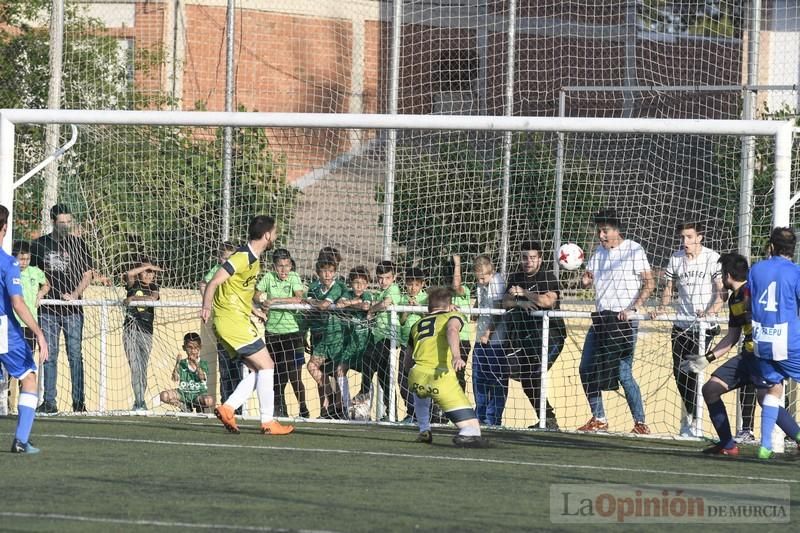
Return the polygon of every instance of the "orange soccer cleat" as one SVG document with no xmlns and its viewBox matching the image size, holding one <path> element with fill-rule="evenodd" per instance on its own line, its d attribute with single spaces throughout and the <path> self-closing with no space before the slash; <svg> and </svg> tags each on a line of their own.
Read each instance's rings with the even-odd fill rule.
<svg viewBox="0 0 800 533">
<path fill-rule="evenodd" d="M 288 425 L 285 426 L 280 424 L 277 420 L 272 420 L 272 421 L 265 423 L 261 425 L 261 432 L 266 435 L 286 435 L 292 433 L 294 430 L 294 426 Z"/>
<path fill-rule="evenodd" d="M 224 404 L 222 404 L 214 409 L 214 413 L 227 430 L 228 432 L 236 434 L 240 433 L 237 423 L 236 423 L 234 410 L 230 407 Z"/>
</svg>

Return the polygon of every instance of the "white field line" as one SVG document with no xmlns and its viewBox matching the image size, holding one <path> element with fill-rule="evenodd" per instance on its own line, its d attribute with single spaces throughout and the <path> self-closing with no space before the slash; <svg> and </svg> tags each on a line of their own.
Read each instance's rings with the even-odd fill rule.
<svg viewBox="0 0 800 533">
<path fill-rule="evenodd" d="M 289 531 L 290 529 L 254 526 L 182 522 L 147 520 L 120 519 L 107 517 L 92 517 L 80 515 L 72 515 L 53 513 L 35 513 L 0 511 L 0 516 L 12 518 L 22 518 L 57 521 L 72 521 L 94 523 L 141 526 L 170 527 L 176 528 L 222 530 L 268 532 Z M 324 530 L 292 530 L 306 533 L 331 533 Z"/>
<path fill-rule="evenodd" d="M 79 436 L 59 434 L 42 434 L 37 437 L 124 443 L 149 444 L 184 447 L 243 449 L 352 455 L 414 459 L 415 460 L 435 460 L 536 467 L 557 469 L 561 470 L 566 469 L 665 475 L 704 478 L 778 482 L 783 483 L 798 483 L 800 480 L 791 478 L 787 479 L 756 476 L 747 476 L 739 474 L 702 473 L 672 470 L 641 469 L 639 468 L 568 464 L 469 457 L 461 457 L 434 455 L 425 455 L 355 450 L 292 447 L 288 446 L 264 446 L 200 442 L 188 442 L 145 439 L 132 439 L 90 436 Z"/>
</svg>

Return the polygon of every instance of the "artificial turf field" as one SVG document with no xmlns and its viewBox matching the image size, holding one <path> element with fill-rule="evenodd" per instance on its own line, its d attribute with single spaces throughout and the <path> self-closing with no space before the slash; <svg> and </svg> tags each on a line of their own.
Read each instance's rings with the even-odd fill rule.
<svg viewBox="0 0 800 533">
<path fill-rule="evenodd" d="M 32 439 L 42 454 L 29 456 L 8 453 L 16 419 L 0 417 L 0 493 L 0 531 L 132 531 L 221 530 L 265 531 L 286 530 L 365 531 L 449 530 L 453 531 L 568 530 L 574 526 L 550 522 L 548 489 L 552 483 L 692 484 L 783 483 L 791 485 L 792 524 L 770 527 L 786 531 L 800 520 L 800 462 L 792 449 L 783 458 L 765 464 L 751 458 L 755 448 L 744 448 L 741 458 L 706 458 L 697 453 L 701 443 L 543 432 L 485 432 L 496 445 L 491 449 L 455 449 L 450 442 L 454 430 L 434 428 L 434 444 L 414 444 L 415 427 L 299 424 L 294 434 L 283 437 L 262 437 L 253 422 L 243 422 L 241 435 L 227 434 L 215 419 L 163 417 L 39 418 Z M 758 526 L 711 525 L 704 525 L 703 531 L 754 531 Z M 687 525 L 646 526 L 646 530 L 687 530 Z M 642 525 L 625 525 L 626 530 L 645 530 Z M 616 526 L 591 527 L 595 530 L 620 529 Z"/>
</svg>

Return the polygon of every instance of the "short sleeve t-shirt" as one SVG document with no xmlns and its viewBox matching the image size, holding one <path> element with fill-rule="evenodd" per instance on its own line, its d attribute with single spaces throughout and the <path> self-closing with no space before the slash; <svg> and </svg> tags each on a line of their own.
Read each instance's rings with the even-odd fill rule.
<svg viewBox="0 0 800 533">
<path fill-rule="evenodd" d="M 720 254 L 704 246 L 698 255 L 691 259 L 687 256 L 685 250 L 679 250 L 672 255 L 665 271 L 666 278 L 671 281 L 678 290 L 678 307 L 677 311 L 679 315 L 693 316 L 698 312 L 703 312 L 710 308 L 715 298 L 716 292 L 715 285 L 721 278 L 721 266 L 719 262 Z M 676 321 L 676 325 L 683 328 L 691 326 L 692 322 L 684 321 Z"/>
<path fill-rule="evenodd" d="M 3 294 L 0 298 L 0 325 L 5 323 L 6 327 L 0 327 L 0 354 L 9 353 L 9 348 L 25 342 L 22 330 L 17 320 L 12 318 L 13 314 L 13 307 L 11 301 L 11 296 L 22 296 L 19 265 L 15 258 L 0 249 L 0 290 Z"/>
<path fill-rule="evenodd" d="M 373 337 L 376 342 L 382 341 L 391 336 L 391 311 L 382 311 L 376 315 L 373 330 Z M 376 304 L 384 301 L 390 299 L 392 305 L 399 305 L 402 300 L 402 295 L 399 286 L 393 282 L 388 288 L 376 294 L 374 300 Z"/>
<path fill-rule="evenodd" d="M 222 266 L 231 275 L 228 279 L 217 287 L 213 301 L 214 312 L 216 319 L 236 319 L 249 321 L 252 310 L 256 281 L 260 271 L 260 262 L 247 245 L 238 249 Z"/>
<path fill-rule="evenodd" d="M 221 267 L 221 264 L 214 264 L 209 270 L 206 274 L 203 279 L 203 282 L 208 283 L 209 283 L 216 273 Z"/>
<path fill-rule="evenodd" d="M 305 288 L 301 279 L 296 272 L 289 272 L 286 280 L 281 280 L 275 272 L 267 272 L 257 284 L 256 289 L 264 294 L 268 300 L 290 298 L 294 297 L 296 292 L 304 292 Z M 300 332 L 296 311 L 277 309 L 269 309 L 266 331 L 271 334 L 278 335 Z"/>
<path fill-rule="evenodd" d="M 346 291 L 346 287 L 341 280 L 336 279 L 328 289 L 318 280 L 314 281 L 308 291 L 308 297 L 320 301 L 327 301 L 334 303 L 339 300 Z M 326 329 L 331 313 L 326 311 L 312 311 L 309 315 L 309 327 L 312 332 L 320 332 Z"/>
<path fill-rule="evenodd" d="M 20 278 L 22 289 L 23 298 L 34 319 L 38 319 L 38 309 L 36 305 L 37 296 L 38 292 L 43 285 L 47 283 L 45 273 L 37 267 L 31 266 L 21 271 Z M 26 327 L 18 317 L 17 317 L 22 327 Z"/>
<path fill-rule="evenodd" d="M 499 308 L 501 304 L 506 288 L 505 282 L 499 273 L 495 273 L 488 284 L 484 285 L 478 284 L 476 286 L 478 308 Z M 492 322 L 492 315 L 479 315 L 476 327 L 476 338 L 479 339 L 487 332 Z M 496 322 L 496 328 L 492 334 L 490 340 L 491 343 L 500 343 L 506 341 L 506 326 L 503 320 Z"/>
<path fill-rule="evenodd" d="M 124 323 L 125 327 L 130 327 L 135 326 L 142 331 L 153 334 L 153 328 L 155 308 L 151 306 L 137 306 L 129 305 L 126 309 L 126 314 Z M 157 283 L 144 284 L 137 279 L 133 283 L 126 286 L 126 297 L 139 296 L 150 296 L 159 291 L 159 287 Z"/>
<path fill-rule="evenodd" d="M 553 272 L 540 270 L 532 275 L 528 275 L 523 272 L 515 272 L 508 278 L 507 291 L 514 286 L 518 286 L 534 294 L 543 295 L 549 292 L 554 292 L 558 296 L 551 310 L 560 310 L 560 285 Z M 530 336 L 531 333 L 538 334 L 543 329 L 543 317 L 535 316 L 518 309 L 510 312 L 506 315 L 509 319 L 507 325 L 513 336 L 515 335 L 519 338 Z M 565 326 L 563 318 L 555 317 L 549 320 L 550 339 L 553 340 L 556 335 L 565 335 Z M 517 297 L 517 301 L 528 301 L 522 297 Z"/>
<path fill-rule="evenodd" d="M 471 290 L 465 285 L 461 285 L 463 295 L 454 294 L 451 301 L 454 306 L 465 309 L 471 307 Z M 470 319 L 468 315 L 461 315 L 464 323 L 459 335 L 460 340 L 465 341 L 471 341 L 470 329 L 469 327 Z"/>
<path fill-rule="evenodd" d="M 451 364 L 452 354 L 447 338 L 447 325 L 450 320 L 456 320 L 463 330 L 463 322 L 461 314 L 454 312 L 438 312 L 426 315 L 419 320 L 411 330 L 409 340 L 415 365 L 425 368 L 436 369 L 436 368 L 449 369 Z"/>
<path fill-rule="evenodd" d="M 195 395 L 204 394 L 208 393 L 207 380 L 201 380 L 197 371 L 190 369 L 188 359 L 183 359 L 179 364 L 178 372 L 179 376 L 179 390 L 188 395 Z M 208 362 L 204 360 L 198 360 L 198 366 L 204 373 L 207 379 L 208 373 Z"/>
<path fill-rule="evenodd" d="M 75 236 L 69 235 L 60 240 L 53 239 L 52 234 L 47 234 L 33 241 L 31 247 L 31 265 L 42 269 L 50 283 L 51 289 L 45 297 L 48 299 L 61 300 L 63 295 L 75 291 L 78 287 L 84 274 L 93 269 L 93 263 L 84 240 Z M 82 306 L 49 306 L 43 305 L 40 310 L 44 313 L 60 314 L 83 313 Z"/>
<path fill-rule="evenodd" d="M 641 286 L 641 274 L 650 270 L 650 264 L 641 245 L 625 238 L 616 248 L 608 249 L 600 245 L 595 248 L 594 252 L 587 265 L 587 270 L 594 275 L 594 283 L 596 306 L 598 311 L 612 311 L 617 312 L 630 308 L 637 299 Z"/>
<path fill-rule="evenodd" d="M 728 299 L 729 317 L 729 327 L 741 328 L 743 338 L 742 345 L 742 351 L 750 354 L 754 354 L 754 346 L 752 332 L 752 326 L 751 299 L 750 288 L 746 282 L 736 290 L 732 291 Z"/>
<path fill-rule="evenodd" d="M 423 314 L 417 313 L 408 313 L 405 322 L 400 325 L 400 342 L 401 346 L 406 346 L 408 342 L 410 332 L 413 325 L 422 318 Z M 427 305 L 428 297 L 426 292 L 423 290 L 416 295 L 415 299 L 416 305 Z M 402 294 L 400 305 L 409 305 L 410 295 Z"/>
</svg>

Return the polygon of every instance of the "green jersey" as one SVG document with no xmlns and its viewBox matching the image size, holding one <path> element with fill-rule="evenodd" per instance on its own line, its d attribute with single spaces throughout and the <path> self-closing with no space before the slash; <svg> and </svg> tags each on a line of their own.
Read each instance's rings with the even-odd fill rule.
<svg viewBox="0 0 800 533">
<path fill-rule="evenodd" d="M 471 307 L 470 290 L 466 285 L 462 285 L 462 287 L 464 294 L 460 296 L 455 294 L 452 299 L 452 304 L 460 308 L 467 308 Z M 464 326 L 461 330 L 459 336 L 460 340 L 465 341 L 471 341 L 472 339 L 469 326 L 471 317 L 467 315 L 461 315 L 464 322 Z"/>
<path fill-rule="evenodd" d="M 367 318 L 367 312 L 359 310 L 357 311 L 342 311 L 349 320 L 343 322 L 344 345 L 340 357 L 334 357 L 334 361 L 347 363 L 350 368 L 361 369 L 361 364 L 368 342 L 370 333 Z M 372 295 L 368 292 L 363 292 L 360 298 L 362 302 L 373 302 Z M 342 298 L 348 300 L 354 300 L 356 297 L 351 289 L 347 289 Z"/>
<path fill-rule="evenodd" d="M 46 277 L 43 271 L 37 267 L 33 266 L 29 266 L 20 272 L 20 281 L 22 290 L 23 300 L 33 316 L 34 320 L 38 320 L 38 309 L 36 303 L 38 292 L 42 286 L 47 283 Z M 14 314 L 22 327 L 26 327 L 18 315 Z"/>
<path fill-rule="evenodd" d="M 209 270 L 204 277 L 203 280 L 205 283 L 209 283 L 216 273 L 221 267 L 221 264 L 217 263 L 209 269 Z"/>
<path fill-rule="evenodd" d="M 410 332 L 413 325 L 423 317 L 425 313 L 408 313 L 404 322 L 400 326 L 400 343 L 403 347 L 407 346 Z M 416 295 L 415 299 L 416 305 L 427 305 L 428 297 L 427 293 L 423 290 Z M 404 294 L 401 298 L 401 305 L 410 305 L 409 301 L 411 297 Z"/>
<path fill-rule="evenodd" d="M 207 380 L 201 380 L 196 370 L 190 370 L 188 359 L 182 359 L 178 365 L 179 383 L 179 391 L 187 396 L 195 396 L 208 393 Z M 207 379 L 208 373 L 208 361 L 198 360 L 198 367 L 203 370 Z"/>
<path fill-rule="evenodd" d="M 388 311 L 382 311 L 376 315 L 372 332 L 375 342 L 380 342 L 391 335 L 391 313 Z M 392 283 L 388 288 L 376 294 L 375 299 L 376 304 L 384 301 L 390 299 L 392 305 L 399 305 L 402 299 L 402 295 L 398 285 Z"/>
<path fill-rule="evenodd" d="M 299 275 L 295 272 L 290 272 L 286 280 L 281 280 L 275 272 L 267 272 L 257 284 L 256 289 L 264 294 L 268 300 L 282 298 L 293 298 L 296 292 L 304 292 L 305 288 Z M 277 335 L 300 332 L 296 311 L 276 309 L 270 309 L 266 329 L 268 333 Z"/>
<path fill-rule="evenodd" d="M 311 335 L 313 355 L 330 358 L 338 357 L 342 351 L 343 337 L 342 321 L 336 315 L 334 311 L 310 311 L 308 319 L 308 323 Z M 320 281 L 316 280 L 309 289 L 307 296 L 316 300 L 334 303 L 340 299 L 347 288 L 338 278 L 327 290 Z"/>
</svg>

